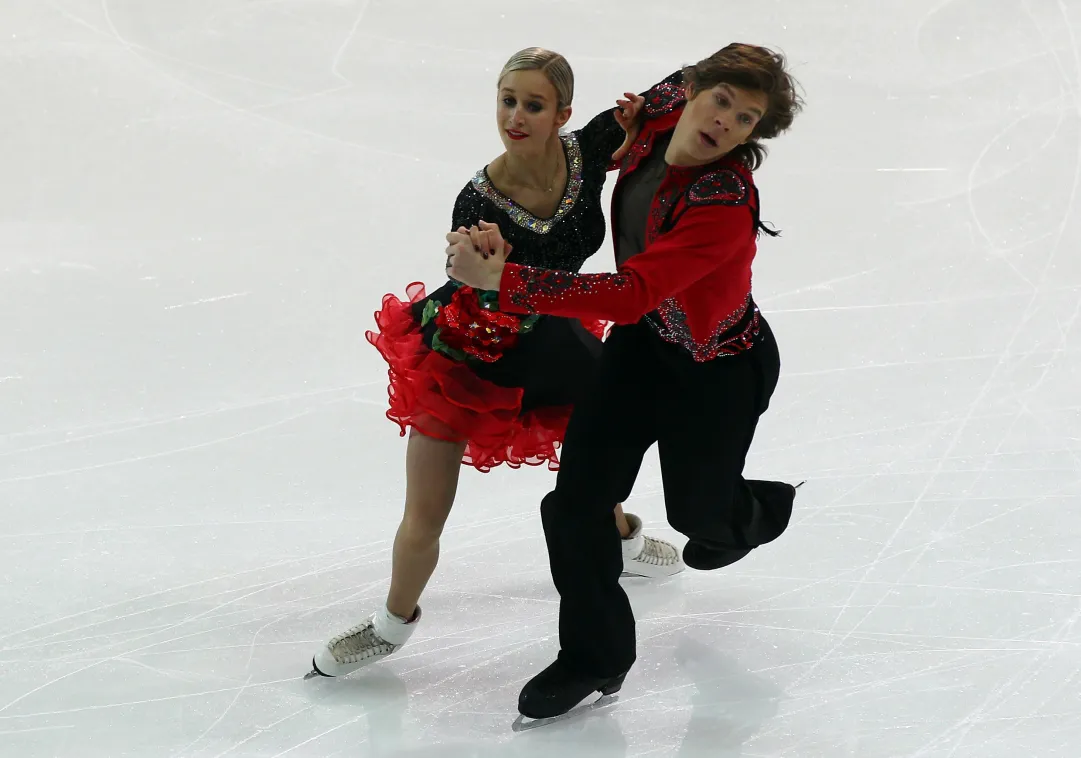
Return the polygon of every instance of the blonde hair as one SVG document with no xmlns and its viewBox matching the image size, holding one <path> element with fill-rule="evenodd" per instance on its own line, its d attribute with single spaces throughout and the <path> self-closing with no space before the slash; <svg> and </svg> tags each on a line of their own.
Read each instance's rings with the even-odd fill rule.
<svg viewBox="0 0 1081 758">
<path fill-rule="evenodd" d="M 574 76 L 570 65 L 562 55 L 553 51 L 538 47 L 532 47 L 521 50 L 510 57 L 500 73 L 496 84 L 501 83 L 507 74 L 516 71 L 541 71 L 556 90 L 559 110 L 571 105 L 574 92 Z"/>
</svg>

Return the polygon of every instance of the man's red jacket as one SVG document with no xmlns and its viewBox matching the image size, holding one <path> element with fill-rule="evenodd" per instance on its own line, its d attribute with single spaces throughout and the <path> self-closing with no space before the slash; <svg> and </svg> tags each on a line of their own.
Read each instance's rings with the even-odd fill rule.
<svg viewBox="0 0 1081 758">
<path fill-rule="evenodd" d="M 758 328 L 759 316 L 751 296 L 751 266 L 756 253 L 759 228 L 758 197 L 750 169 L 728 155 L 711 164 L 694 167 L 670 166 L 654 197 L 647 225 L 646 248 L 623 264 L 616 273 L 578 274 L 507 263 L 500 282 L 499 310 L 523 314 L 539 313 L 584 319 L 604 319 L 629 325 L 645 318 L 662 339 L 685 347 L 698 362 L 748 349 Z M 679 73 L 647 92 L 642 129 L 629 154 L 623 159 L 615 191 L 611 221 L 615 232 L 620 185 L 650 152 L 657 137 L 674 129 L 687 102 Z"/>
</svg>

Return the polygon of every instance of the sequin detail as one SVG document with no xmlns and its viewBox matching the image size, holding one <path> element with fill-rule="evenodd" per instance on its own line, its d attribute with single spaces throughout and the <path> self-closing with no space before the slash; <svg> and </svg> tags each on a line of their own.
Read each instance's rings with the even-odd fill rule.
<svg viewBox="0 0 1081 758">
<path fill-rule="evenodd" d="M 687 196 L 690 205 L 743 205 L 749 201 L 749 193 L 746 181 L 736 172 L 730 169 L 725 169 L 710 172 L 699 179 L 689 188 Z"/>
<path fill-rule="evenodd" d="M 651 88 L 646 94 L 643 110 L 646 119 L 649 120 L 675 113 L 686 103 L 683 86 L 676 81 L 682 81 L 680 72 L 676 72 L 667 79 Z M 643 157 L 652 151 L 654 142 L 660 132 L 644 128 L 620 163 L 620 178 L 634 170 Z M 671 124 L 666 131 L 674 128 L 676 119 L 673 119 Z"/>
<path fill-rule="evenodd" d="M 683 187 L 677 183 L 667 184 L 663 183 L 655 195 L 653 203 L 650 208 L 650 217 L 646 235 L 647 246 L 653 243 L 659 235 L 666 231 L 665 222 L 672 207 L 682 195 Z"/>
<path fill-rule="evenodd" d="M 616 122 L 609 112 L 594 118 L 584 128 L 563 139 L 565 145 L 576 144 L 577 148 L 567 147 L 570 196 L 574 197 L 573 207 L 547 222 L 537 224 L 537 230 L 529 228 L 529 219 L 523 226 L 512 217 L 516 205 L 508 205 L 502 195 L 492 187 L 482 192 L 484 172 L 477 172 L 482 187 L 475 185 L 472 175 L 459 192 L 451 219 L 451 228 L 468 227 L 482 220 L 498 225 L 504 237 L 514 248 L 509 261 L 523 265 L 578 271 L 588 257 L 594 254 L 603 244 L 607 226 L 601 201 L 608 162 L 614 149 L 613 126 Z M 580 184 L 576 179 L 577 173 L 571 165 L 578 166 L 580 157 Z"/>
<path fill-rule="evenodd" d="M 531 301 L 538 297 L 545 297 L 550 301 L 558 301 L 568 294 L 576 294 L 594 293 L 600 291 L 617 291 L 630 286 L 630 278 L 624 274 L 575 274 L 561 271 L 521 267 L 513 271 L 519 282 L 519 286 L 512 287 L 513 291 L 509 298 L 514 305 L 530 313 L 536 313 L 537 309 Z"/>
<path fill-rule="evenodd" d="M 545 219 L 538 218 L 496 189 L 484 169 L 478 170 L 472 181 L 473 186 L 481 195 L 506 213 L 515 224 L 540 235 L 548 234 L 555 225 L 574 208 L 583 185 L 583 163 L 582 152 L 575 134 L 571 133 L 561 137 L 566 153 L 568 169 L 567 187 L 558 209 L 552 217 Z"/>
<path fill-rule="evenodd" d="M 664 82 L 653 87 L 646 95 L 643 109 L 647 118 L 655 118 L 670 113 L 685 102 L 685 91 L 683 86 L 670 82 Z"/>
<path fill-rule="evenodd" d="M 650 137 L 641 137 L 634 142 L 630 150 L 621 163 L 621 169 L 625 172 L 632 165 L 636 165 L 643 156 L 648 153 L 651 146 L 652 141 Z"/>
<path fill-rule="evenodd" d="M 660 337 L 668 342 L 679 345 L 689 351 L 696 362 L 705 362 L 716 358 L 738 354 L 750 348 L 760 329 L 759 309 L 753 304 L 751 294 L 748 294 L 740 308 L 716 325 L 712 333 L 706 340 L 698 341 L 694 339 L 689 328 L 686 315 L 675 298 L 666 299 L 655 311 L 656 317 L 651 314 L 647 320 Z M 747 321 L 743 328 L 732 332 L 743 321 Z"/>
</svg>

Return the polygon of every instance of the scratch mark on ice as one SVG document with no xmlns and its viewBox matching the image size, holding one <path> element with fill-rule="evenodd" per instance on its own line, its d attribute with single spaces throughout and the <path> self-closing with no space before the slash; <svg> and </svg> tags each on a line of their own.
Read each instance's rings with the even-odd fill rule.
<svg viewBox="0 0 1081 758">
<path fill-rule="evenodd" d="M 246 296 L 250 292 L 242 292 L 197 300 L 192 302 L 179 304 L 165 307 L 165 310 L 171 310 L 198 305 L 221 301 Z"/>
</svg>

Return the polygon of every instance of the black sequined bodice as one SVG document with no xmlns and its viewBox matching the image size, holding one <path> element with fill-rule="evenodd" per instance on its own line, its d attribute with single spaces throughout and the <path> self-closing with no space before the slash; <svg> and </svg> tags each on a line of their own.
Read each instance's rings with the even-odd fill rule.
<svg viewBox="0 0 1081 758">
<path fill-rule="evenodd" d="M 509 261 L 529 266 L 578 272 L 589 257 L 599 250 L 605 238 L 606 226 L 601 197 L 611 155 L 622 143 L 625 135 L 610 110 L 593 118 L 583 129 L 561 136 L 567 161 L 567 187 L 556 215 L 546 219 L 536 217 L 504 195 L 493 186 L 485 170 L 480 170 L 459 194 L 454 207 L 451 228 L 470 227 L 482 220 L 497 224 L 503 235 L 514 247 Z"/>
</svg>

